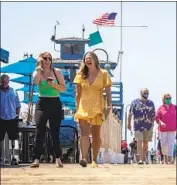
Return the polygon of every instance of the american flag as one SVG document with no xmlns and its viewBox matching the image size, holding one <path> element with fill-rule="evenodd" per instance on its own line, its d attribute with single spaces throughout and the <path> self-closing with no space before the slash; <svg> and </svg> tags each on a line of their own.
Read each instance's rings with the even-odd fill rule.
<svg viewBox="0 0 177 185">
<path fill-rule="evenodd" d="M 93 24 L 100 25 L 105 25 L 114 26 L 115 22 L 115 20 L 117 13 L 111 12 L 113 13 L 108 14 L 110 13 L 105 13 L 101 16 L 98 18 L 94 20 L 93 19 Z"/>
</svg>

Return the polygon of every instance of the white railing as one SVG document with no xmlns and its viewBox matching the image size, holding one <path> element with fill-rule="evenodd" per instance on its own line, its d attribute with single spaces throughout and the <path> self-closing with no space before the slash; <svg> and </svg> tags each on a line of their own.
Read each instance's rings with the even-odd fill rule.
<svg viewBox="0 0 177 185">
<path fill-rule="evenodd" d="M 103 125 L 101 131 L 101 135 L 102 143 L 101 148 L 108 149 L 109 149 L 116 153 L 121 153 L 121 121 L 116 118 L 113 114 L 112 112 L 111 112 L 108 118 Z"/>
</svg>

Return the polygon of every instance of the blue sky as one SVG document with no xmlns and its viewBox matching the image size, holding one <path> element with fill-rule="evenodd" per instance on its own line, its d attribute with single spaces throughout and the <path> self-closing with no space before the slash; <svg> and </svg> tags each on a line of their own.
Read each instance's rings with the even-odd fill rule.
<svg viewBox="0 0 177 185">
<path fill-rule="evenodd" d="M 145 28 L 123 28 L 123 70 L 122 79 L 124 86 L 124 103 L 126 105 L 139 96 L 140 89 L 146 87 L 150 90 L 150 99 L 152 99 L 157 107 L 161 104 L 161 98 L 163 94 L 168 92 L 172 94 L 173 102 L 176 102 L 176 6 L 175 2 L 123 2 L 123 25 L 145 25 L 149 27 Z M 86 39 L 92 32 L 96 31 L 96 27 L 91 21 L 106 12 L 117 12 L 116 25 L 120 25 L 120 2 L 33 2 L 1 2 L 1 47 L 10 51 L 10 64 L 22 59 L 24 52 L 32 53 L 36 58 L 41 51 L 50 51 L 54 57 L 59 57 L 59 53 L 55 52 L 53 48 L 53 44 L 50 40 L 56 21 L 61 22 L 57 32 L 57 37 L 63 37 L 72 36 L 81 37 L 81 30 L 82 24 L 85 24 L 86 30 L 85 35 Z M 100 33 L 104 43 L 91 48 L 85 47 L 88 51 L 99 47 L 106 49 L 109 54 L 110 60 L 117 61 L 118 53 L 120 46 L 120 28 L 100 28 Z M 116 80 L 119 81 L 119 66 L 114 72 Z M 18 88 L 19 85 L 12 83 L 13 87 Z M 101 59 L 104 59 L 104 54 Z M 10 76 L 15 78 L 15 75 Z"/>
</svg>

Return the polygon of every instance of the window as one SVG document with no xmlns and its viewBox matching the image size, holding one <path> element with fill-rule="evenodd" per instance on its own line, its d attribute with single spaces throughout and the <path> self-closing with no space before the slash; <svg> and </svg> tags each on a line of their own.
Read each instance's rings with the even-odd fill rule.
<svg viewBox="0 0 177 185">
<path fill-rule="evenodd" d="M 83 48 L 83 44 L 64 44 L 63 48 L 64 50 L 64 54 L 80 54 L 81 53 Z"/>
<path fill-rule="evenodd" d="M 74 53 L 76 54 L 80 54 L 82 51 L 82 47 L 83 49 L 82 44 L 75 44 L 74 47 Z"/>
</svg>

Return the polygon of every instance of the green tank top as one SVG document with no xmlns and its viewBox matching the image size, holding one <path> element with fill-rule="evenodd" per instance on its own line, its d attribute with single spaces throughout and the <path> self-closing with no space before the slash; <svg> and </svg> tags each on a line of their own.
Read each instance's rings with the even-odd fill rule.
<svg viewBox="0 0 177 185">
<path fill-rule="evenodd" d="M 60 95 L 59 91 L 58 91 L 54 88 L 49 85 L 48 84 L 46 80 L 42 80 L 39 84 L 38 86 L 39 92 L 39 97 L 59 97 L 59 93 Z M 55 81 L 53 82 L 57 84 L 57 80 L 53 80 Z"/>
</svg>

